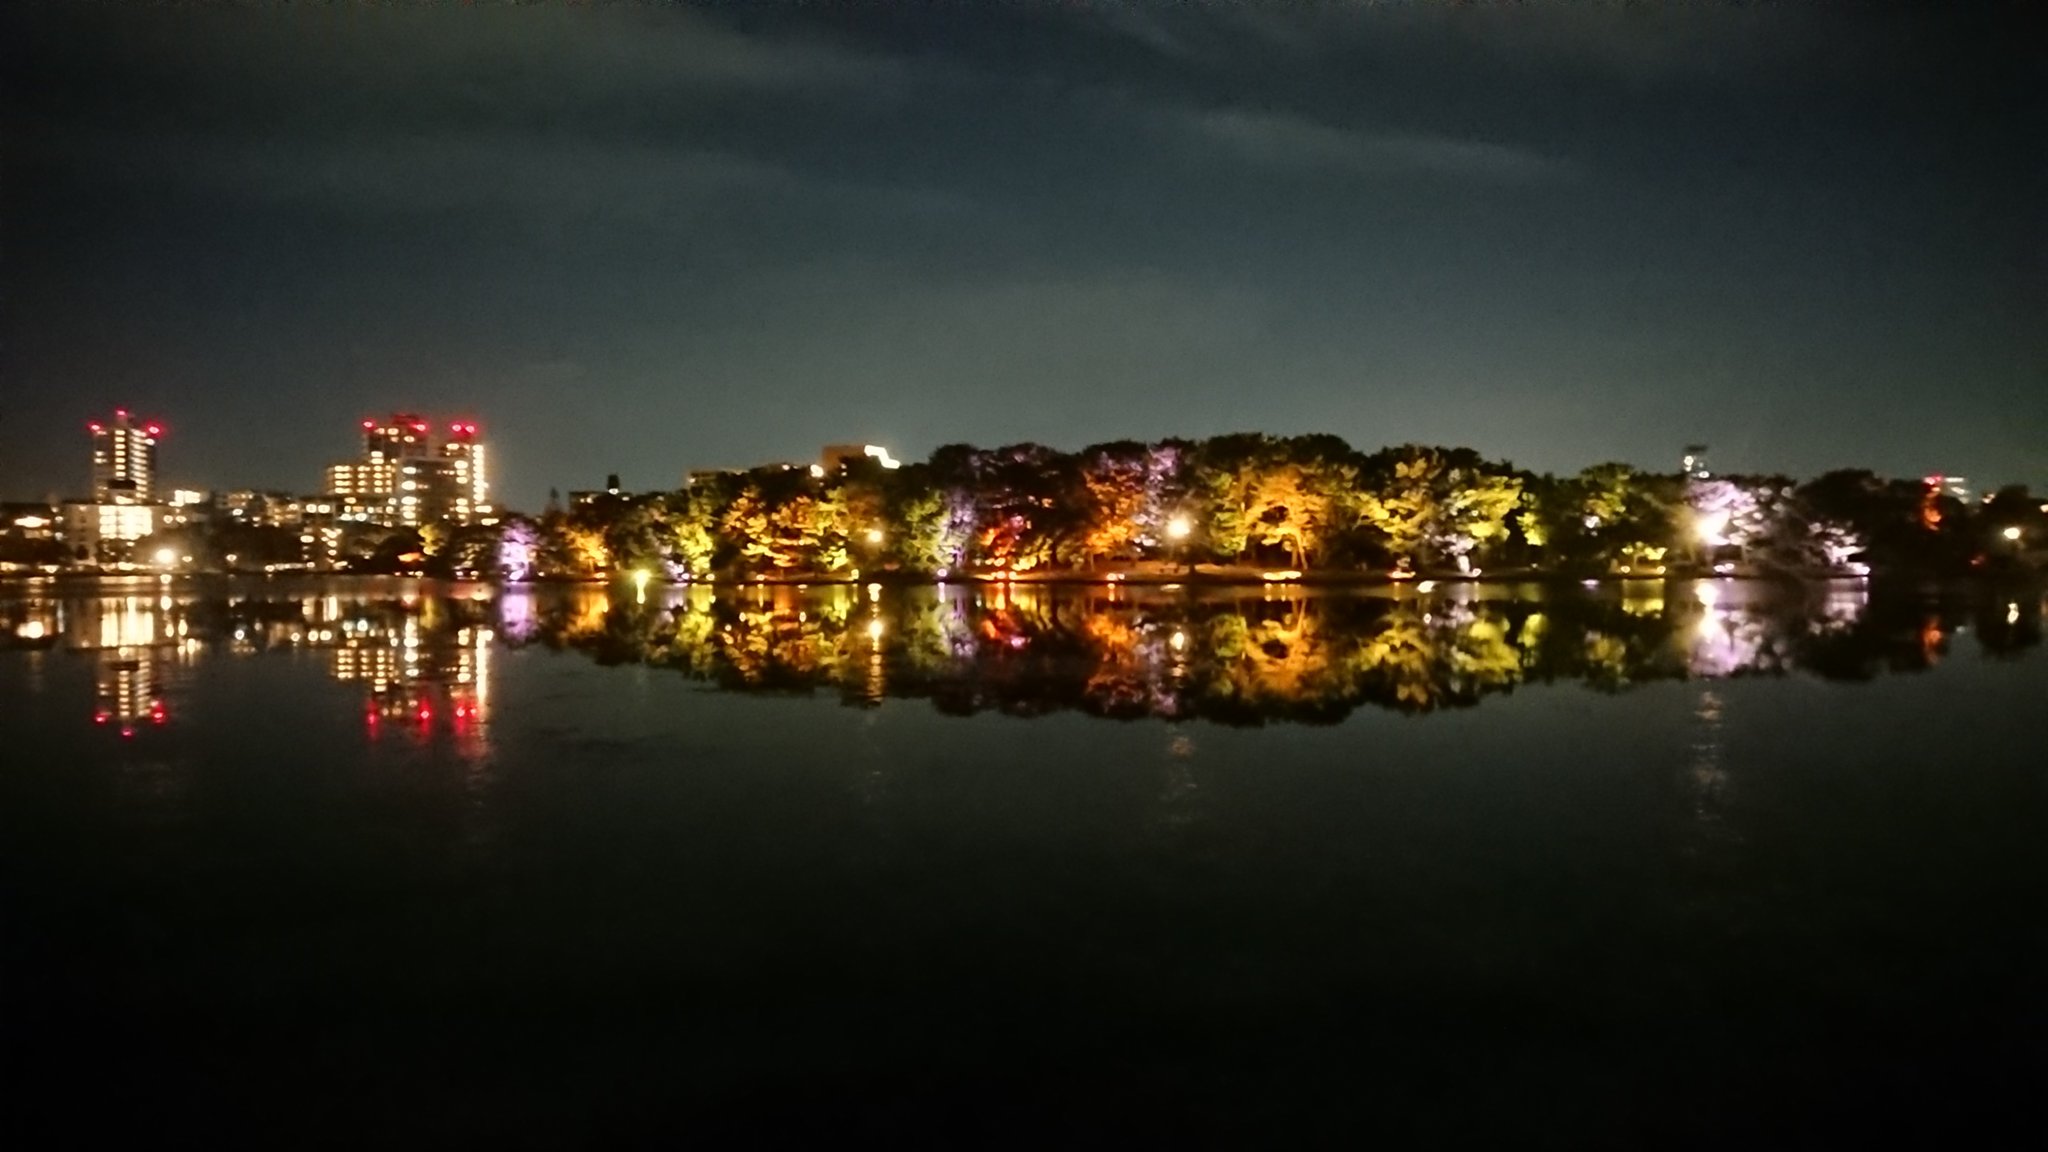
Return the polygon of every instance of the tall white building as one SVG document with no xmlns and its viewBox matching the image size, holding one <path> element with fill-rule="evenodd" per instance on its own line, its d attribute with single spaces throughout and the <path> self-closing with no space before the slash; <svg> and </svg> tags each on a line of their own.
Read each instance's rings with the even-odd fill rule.
<svg viewBox="0 0 2048 1152">
<path fill-rule="evenodd" d="M 164 429 L 157 422 L 138 420 L 127 409 L 117 409 L 111 420 L 90 422 L 88 426 L 93 441 L 91 499 L 64 501 L 61 514 L 66 543 L 74 560 L 95 564 L 125 565 L 131 562 L 132 544 L 163 528 L 169 509 L 154 500 L 156 447 Z"/>
<path fill-rule="evenodd" d="M 155 473 L 156 447 L 163 430 L 158 423 L 138 421 L 125 409 L 117 409 L 111 421 L 93 421 L 89 426 L 93 439 L 93 500 L 104 503 L 151 503 Z"/>
</svg>

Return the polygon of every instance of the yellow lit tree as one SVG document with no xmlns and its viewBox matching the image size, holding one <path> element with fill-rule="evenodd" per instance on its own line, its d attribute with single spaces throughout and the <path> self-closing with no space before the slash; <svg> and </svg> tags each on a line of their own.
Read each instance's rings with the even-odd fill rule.
<svg viewBox="0 0 2048 1152">
<path fill-rule="evenodd" d="M 1467 554 L 1479 546 L 1506 537 L 1506 519 L 1520 501 L 1521 481 L 1505 469 L 1490 465 L 1469 449 L 1448 450 L 1410 445 L 1377 454 L 1369 464 L 1369 477 L 1358 496 L 1358 512 L 1361 522 L 1379 532 L 1393 556 L 1410 563 L 1431 564 Z"/>
</svg>

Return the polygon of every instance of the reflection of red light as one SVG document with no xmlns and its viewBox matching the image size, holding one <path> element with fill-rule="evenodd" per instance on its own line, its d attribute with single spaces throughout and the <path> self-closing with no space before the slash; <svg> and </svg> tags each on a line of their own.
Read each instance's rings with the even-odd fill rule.
<svg viewBox="0 0 2048 1152">
<path fill-rule="evenodd" d="M 121 731 L 121 736 L 125 739 L 134 737 L 134 729 L 129 727 L 124 727 Z"/>
<path fill-rule="evenodd" d="M 109 714 L 104 711 L 95 713 L 94 722 L 97 724 L 104 724 L 108 722 L 110 718 Z"/>
<path fill-rule="evenodd" d="M 432 712 L 428 707 L 422 706 L 418 712 L 418 718 L 422 721 L 429 721 L 432 717 Z"/>
</svg>

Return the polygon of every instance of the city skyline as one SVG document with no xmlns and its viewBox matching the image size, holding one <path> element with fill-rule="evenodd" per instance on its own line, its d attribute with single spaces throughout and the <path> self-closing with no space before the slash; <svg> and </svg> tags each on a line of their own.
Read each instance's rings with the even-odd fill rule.
<svg viewBox="0 0 2048 1152">
<path fill-rule="evenodd" d="M 1614 16 L 1382 6 L 1299 13 L 1192 4 L 994 12 L 970 22 L 939 13 L 704 6 L 657 11 L 410 13 L 359 23 L 332 12 L 220 22 L 187 12 L 10 6 L 0 21 L 11 167 L 0 215 L 11 243 L 0 364 L 13 403 L 0 429 L 0 493 L 34 497 L 78 483 L 65 427 L 118 403 L 165 414 L 180 448 L 165 477 L 193 487 L 305 488 L 305 464 L 332 454 L 331 429 L 403 398 L 438 411 L 490 413 L 504 504 L 517 509 L 616 471 L 631 488 L 670 487 L 685 471 L 807 456 L 818 443 L 873 441 L 915 460 L 942 444 L 1038 441 L 1067 450 L 1127 436 L 1332 432 L 1356 444 L 1462 443 L 1541 472 L 1612 458 L 1661 469 L 1683 443 L 1709 442 L 1724 470 L 1808 475 L 1839 465 L 2048 486 L 2042 219 L 2032 194 L 2025 43 L 1995 5 L 1959 15 L 1702 7 Z"/>
<path fill-rule="evenodd" d="M 447 495 L 449 508 L 442 518 L 465 522 L 473 516 L 536 512 L 574 489 L 552 482 L 542 500 L 522 507 L 487 504 L 487 492 L 496 485 L 487 480 L 483 459 L 485 448 L 477 420 L 452 420 L 437 456 L 429 429 L 439 432 L 440 420 L 428 420 L 411 411 L 395 411 L 383 418 L 364 418 L 356 423 L 366 439 L 367 462 L 328 463 L 312 470 L 320 479 L 315 483 L 252 484 L 232 481 L 213 483 L 194 481 L 173 467 L 171 480 L 158 484 L 155 480 L 158 467 L 156 451 L 167 430 L 160 421 L 150 420 L 128 429 L 130 410 L 118 407 L 111 421 L 89 420 L 85 426 L 95 445 L 87 485 L 78 489 L 59 485 L 28 493 L 0 493 L 0 499 L 24 503 L 165 503 L 173 490 L 223 497 L 232 494 L 318 498 L 361 496 L 375 491 L 380 497 L 398 500 L 396 471 L 384 478 L 383 471 L 397 468 L 398 455 L 381 464 L 375 439 L 400 434 L 416 420 L 422 446 L 414 462 L 455 463 L 450 475 L 432 479 L 451 482 L 464 496 Z M 681 474 L 644 485 L 617 483 L 620 473 L 610 471 L 601 478 L 615 495 L 621 491 L 662 492 L 686 488 L 695 476 L 729 474 L 767 468 L 808 466 L 814 475 L 823 475 L 821 464 L 803 463 L 822 450 L 814 449 L 781 457 L 684 470 Z M 1649 455 L 1638 459 L 1616 458 L 1565 466 L 1552 473 L 1563 477 L 1595 464 L 1623 463 L 1646 474 L 1664 473 L 1697 479 L 1707 479 L 1708 444 L 1687 443 L 1674 462 Z M 1977 495 L 2012 482 L 2026 488 L 2028 481 L 1991 480 L 1980 484 L 1970 477 L 1936 470 L 1925 474 L 1903 473 L 1892 479 L 1920 479 L 1967 502 Z M 885 446 L 830 444 L 823 447 L 821 459 L 836 460 L 863 455 L 880 458 L 889 469 L 902 464 Z M 1852 463 L 1832 465 L 1810 475 L 1722 468 L 1723 473 L 1756 476 L 1784 475 L 1808 480 L 1830 471 L 1867 470 L 1884 477 L 1882 471 Z M 131 484 L 125 435 L 132 435 L 142 446 L 146 462 L 139 465 L 140 488 L 120 489 L 121 484 Z M 357 475 L 374 470 L 382 480 L 367 488 Z M 1076 451 L 1090 445 L 1043 445 L 1058 451 Z M 419 523 L 417 513 L 393 523 Z M 937 447 L 989 447 L 961 443 Z M 1273 435 L 1259 430 L 1242 430 L 1251 435 Z M 110 454 L 110 445 L 121 453 L 117 459 Z M 1388 444 L 1375 447 L 1389 450 L 1400 445 Z M 587 481 L 590 477 L 578 476 L 572 482 Z M 1471 445 L 1438 445 L 1465 449 Z M 1168 436 L 1154 440 L 1187 439 Z M 452 462 L 442 457 L 458 455 Z"/>
</svg>

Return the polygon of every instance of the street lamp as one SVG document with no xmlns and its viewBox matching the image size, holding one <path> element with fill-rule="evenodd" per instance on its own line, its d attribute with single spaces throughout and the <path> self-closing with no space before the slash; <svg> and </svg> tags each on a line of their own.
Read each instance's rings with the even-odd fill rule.
<svg viewBox="0 0 2048 1152">
<path fill-rule="evenodd" d="M 2006 540 L 2016 542 L 2020 540 L 2022 536 L 2022 528 L 2016 525 L 2007 527 L 2002 531 L 2002 535 Z"/>
<path fill-rule="evenodd" d="M 878 546 L 883 542 L 884 534 L 880 528 L 871 528 L 866 531 L 865 536 L 866 542 L 871 545 Z"/>
<path fill-rule="evenodd" d="M 167 568 L 175 566 L 179 557 L 177 551 L 168 547 L 157 549 L 153 556 L 154 560 L 159 566 Z"/>
<path fill-rule="evenodd" d="M 1170 518 L 1166 526 L 1166 534 L 1173 542 L 1176 555 L 1184 558 L 1186 538 L 1192 533 L 1192 524 L 1185 515 L 1176 515 Z M 1190 562 L 1187 570 L 1192 574 L 1193 566 Z"/>
</svg>

